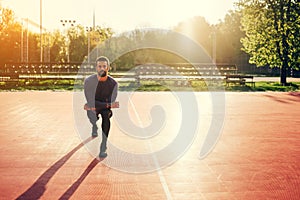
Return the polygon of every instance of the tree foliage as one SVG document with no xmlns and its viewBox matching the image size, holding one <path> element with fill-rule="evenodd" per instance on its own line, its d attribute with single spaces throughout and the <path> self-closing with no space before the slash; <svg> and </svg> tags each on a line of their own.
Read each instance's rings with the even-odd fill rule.
<svg viewBox="0 0 300 200">
<path fill-rule="evenodd" d="M 248 61 L 249 58 L 247 54 L 240 49 L 242 49 L 242 45 L 240 41 L 241 37 L 245 37 L 245 33 L 240 29 L 241 25 L 241 17 L 242 15 L 240 11 L 232 11 L 232 10 L 225 16 L 224 20 L 215 26 L 216 35 L 217 43 L 216 41 L 217 49 L 217 62 L 220 63 L 235 63 L 241 65 L 245 65 L 244 59 Z"/>
<path fill-rule="evenodd" d="M 87 59 L 88 53 L 91 63 L 98 56 L 104 54 L 111 58 L 116 58 L 113 63 L 119 68 L 128 69 L 133 67 L 136 63 L 145 63 L 154 61 L 163 63 L 170 62 L 183 61 L 179 58 L 177 58 L 168 52 L 156 51 L 152 49 L 145 50 L 126 52 L 126 50 L 133 49 L 132 45 L 136 45 L 147 42 L 150 47 L 151 43 L 159 41 L 162 46 L 174 45 L 180 41 L 175 41 L 177 37 L 170 33 L 164 33 L 152 32 L 145 29 L 139 29 L 126 33 L 121 34 L 113 37 L 113 31 L 109 28 L 102 28 L 98 26 L 94 28 L 85 29 L 79 25 L 70 28 L 63 32 L 57 30 L 52 32 L 43 34 L 43 61 L 58 62 L 67 62 L 69 57 L 69 62 L 82 62 Z M 187 36 L 200 45 L 205 50 L 208 55 L 212 55 L 212 48 L 213 40 L 212 35 L 213 31 L 217 33 L 217 62 L 227 62 L 231 63 L 235 62 L 240 53 L 240 46 L 239 39 L 242 35 L 238 32 L 239 24 L 239 16 L 233 12 L 226 17 L 224 21 L 215 26 L 211 25 L 202 17 L 198 16 L 181 22 L 173 29 L 178 32 Z M 0 49 L 3 63 L 4 62 L 25 60 L 21 58 L 21 47 L 20 41 L 22 29 L 22 25 L 16 21 L 11 10 L 7 10 L 3 15 L 4 23 L 1 23 L 1 35 L 2 41 L 6 41 L 6 44 L 1 43 Z M 28 39 L 28 62 L 38 62 L 40 59 L 40 38 L 38 33 L 29 32 L 27 37 L 26 27 L 23 27 L 24 34 L 23 43 L 24 47 Z M 126 53 L 121 58 L 117 58 L 120 52 Z M 192 56 L 193 52 L 187 52 Z M 189 49 L 184 50 L 189 51 Z"/>
<path fill-rule="evenodd" d="M 64 32 L 58 30 L 51 32 L 44 32 L 42 43 L 38 34 L 26 29 L 23 24 L 15 19 L 13 11 L 3 8 L 1 19 L 0 30 L 0 63 L 24 61 L 21 48 L 23 44 L 23 55 L 24 53 L 24 45 L 28 43 L 26 55 L 29 62 L 40 62 L 40 45 L 44 48 L 43 61 L 58 62 L 82 62 L 88 60 L 92 62 L 100 55 L 105 55 L 113 59 L 114 68 L 127 70 L 140 63 L 159 62 L 159 63 L 182 62 L 183 57 L 195 61 L 197 56 L 199 62 L 206 62 L 205 58 L 200 56 L 186 45 L 184 45 L 187 41 L 178 41 L 176 34 L 180 33 L 191 39 L 205 50 L 206 55 L 213 56 L 216 52 L 216 63 L 233 63 L 243 65 L 248 65 L 249 57 L 251 63 L 261 66 L 282 67 L 282 83 L 284 83 L 285 70 L 289 67 L 299 68 L 300 25 L 299 12 L 299 0 L 240 0 L 238 10 L 231 11 L 225 16 L 224 20 L 214 25 L 209 24 L 204 17 L 198 16 L 180 22 L 171 32 L 157 32 L 145 29 L 139 29 L 115 36 L 111 28 L 96 27 L 87 29 L 79 25 L 71 27 Z M 170 52 L 150 49 L 140 49 L 139 44 L 151 47 L 153 43 L 159 43 L 162 47 L 181 48 L 187 54 L 182 57 L 174 55 Z"/>
<path fill-rule="evenodd" d="M 20 52 L 21 34 L 20 36 L 21 29 L 21 25 L 15 19 L 15 17 L 13 11 L 8 9 L 2 8 L 0 7 L 0 11 L 2 9 L 2 13 L 0 27 L 0 62 L 2 63 L 12 61 L 20 61 Z"/>
<path fill-rule="evenodd" d="M 65 44 L 65 39 L 62 35 L 58 30 L 56 30 L 51 34 L 50 49 L 50 62 L 64 62 L 67 60 Z"/>
<path fill-rule="evenodd" d="M 65 34 L 58 30 L 51 32 L 44 32 L 42 36 L 42 43 L 40 40 L 40 35 L 27 29 L 26 24 L 22 24 L 21 22 L 17 21 L 13 11 L 12 10 L 0 7 L 1 12 L 0 21 L 1 19 L 0 28 L 0 65 L 10 62 L 40 62 L 40 56 L 41 44 L 43 51 L 43 56 L 42 60 L 45 62 L 67 62 L 68 60 L 71 62 L 82 62 L 88 57 L 88 38 L 90 43 L 90 51 L 103 42 L 112 36 L 113 32 L 110 28 L 102 28 L 98 26 L 90 31 L 85 30 L 81 25 L 67 29 Z M 69 59 L 67 58 L 69 53 Z"/>
<path fill-rule="evenodd" d="M 187 36 L 194 40 L 206 50 L 209 55 L 212 55 L 212 36 L 212 26 L 207 22 L 205 18 L 200 16 L 197 16 L 179 23 L 174 29 L 174 30 Z"/>
<path fill-rule="evenodd" d="M 239 38 L 246 36 L 240 29 L 241 24 L 240 22 L 241 16 L 241 12 L 237 11 L 229 11 L 229 12 L 222 21 L 215 25 L 212 25 L 207 22 L 204 17 L 200 17 L 200 16 L 189 19 L 179 23 L 174 29 L 174 30 L 179 32 L 189 37 L 195 41 L 205 49 L 208 55 L 212 57 L 215 52 L 216 59 L 216 63 L 226 63 L 247 64 L 248 56 L 241 50 L 242 46 Z"/>
<path fill-rule="evenodd" d="M 286 70 L 289 68 L 299 68 L 299 61 L 300 49 L 299 45 L 300 37 L 299 31 L 300 27 L 300 4 L 299 0 L 241 0 L 238 4 L 243 16 L 241 20 L 242 26 L 242 30 L 245 31 L 246 36 L 241 39 L 243 46 L 243 50 L 250 55 L 250 62 L 259 66 L 281 67 L 281 82 L 284 86 L 286 83 Z"/>
<path fill-rule="evenodd" d="M 87 37 L 84 29 L 82 26 L 78 25 L 78 26 L 69 28 L 68 30 L 67 37 L 68 37 L 69 43 L 67 48 L 69 49 L 70 59 L 71 62 L 83 62 L 84 59 L 87 54 L 88 54 L 87 49 Z"/>
</svg>

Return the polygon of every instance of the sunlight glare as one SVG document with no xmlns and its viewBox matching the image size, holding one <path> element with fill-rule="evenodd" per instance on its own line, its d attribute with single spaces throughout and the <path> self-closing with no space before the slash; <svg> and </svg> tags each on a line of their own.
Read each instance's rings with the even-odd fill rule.
<svg viewBox="0 0 300 200">
<path fill-rule="evenodd" d="M 177 1 L 169 0 L 154 0 L 150 1 L 130 0 L 125 1 L 121 0 L 102 1 L 90 0 L 80 1 L 82 0 L 66 0 L 62 1 L 58 0 L 42 0 L 43 8 L 43 24 L 45 28 L 52 30 L 62 28 L 60 21 L 62 19 L 71 19 L 84 26 L 92 26 L 93 22 L 93 10 L 95 10 L 96 24 L 101 26 L 110 27 L 118 31 L 131 30 L 139 27 L 140 26 L 155 28 L 172 28 L 180 22 L 196 16 L 203 16 L 209 23 L 214 24 L 219 22 L 219 20 L 223 19 L 229 9 L 233 9 L 233 3 L 238 0 L 181 0 Z M 39 6 L 40 0 L 2 0 L 2 5 L 13 10 L 18 18 L 28 18 L 37 23 L 39 23 Z"/>
</svg>

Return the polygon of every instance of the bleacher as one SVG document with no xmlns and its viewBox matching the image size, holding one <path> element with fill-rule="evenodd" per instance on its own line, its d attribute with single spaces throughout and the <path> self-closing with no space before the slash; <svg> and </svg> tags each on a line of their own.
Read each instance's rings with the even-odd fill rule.
<svg viewBox="0 0 300 200">
<path fill-rule="evenodd" d="M 176 85 L 184 84 L 185 86 L 188 81 L 195 80 L 203 80 L 207 82 L 210 81 L 217 82 L 225 80 L 226 75 L 233 74 L 237 74 L 237 69 L 236 65 L 226 64 L 219 64 L 215 65 L 210 63 L 168 63 L 164 64 L 140 64 L 136 66 L 136 79 L 139 85 L 142 80 L 158 80 L 162 81 L 166 80 L 170 80 L 174 81 Z"/>
<path fill-rule="evenodd" d="M 134 73 L 128 78 L 134 79 L 136 83 L 140 85 L 142 81 L 146 80 L 165 81 L 172 81 L 177 85 L 185 85 L 190 81 L 194 81 L 201 80 L 207 82 L 222 82 L 229 83 L 228 79 L 229 75 L 237 75 L 237 69 L 236 65 L 230 64 L 216 64 L 216 65 L 209 63 L 166 63 L 162 64 L 154 63 L 149 63 L 147 64 L 137 64 L 134 68 Z M 91 74 L 95 73 L 94 63 L 41 63 L 37 62 L 35 63 L 10 63 L 6 64 L 0 68 L 0 82 L 5 85 L 9 84 L 18 86 L 21 83 L 33 81 L 37 82 L 44 80 L 83 80 Z M 111 73 L 116 78 L 120 78 L 119 73 Z"/>
</svg>

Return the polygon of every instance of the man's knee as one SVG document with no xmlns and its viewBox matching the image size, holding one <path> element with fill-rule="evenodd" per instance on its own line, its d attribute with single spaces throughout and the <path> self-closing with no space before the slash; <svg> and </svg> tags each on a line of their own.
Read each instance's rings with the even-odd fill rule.
<svg viewBox="0 0 300 200">
<path fill-rule="evenodd" d="M 96 113 L 96 112 L 88 110 L 87 113 L 87 115 L 89 119 L 92 124 L 96 123 L 99 118 Z"/>
<path fill-rule="evenodd" d="M 100 113 L 102 118 L 104 119 L 108 119 L 112 117 L 113 114 L 111 110 L 107 109 L 106 110 L 102 110 Z"/>
</svg>

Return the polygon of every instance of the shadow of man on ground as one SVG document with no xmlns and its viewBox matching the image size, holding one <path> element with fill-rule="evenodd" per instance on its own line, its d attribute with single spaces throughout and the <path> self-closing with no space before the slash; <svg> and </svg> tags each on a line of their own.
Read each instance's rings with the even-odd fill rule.
<svg viewBox="0 0 300 200">
<path fill-rule="evenodd" d="M 43 195 L 46 190 L 46 185 L 55 174 L 70 158 L 73 154 L 86 144 L 94 139 L 93 137 L 89 137 L 81 143 L 79 144 L 67 154 L 56 162 L 38 178 L 33 185 L 29 188 L 22 194 L 18 197 L 17 196 L 17 200 L 32 199 L 38 199 Z"/>
<path fill-rule="evenodd" d="M 60 200 L 66 200 L 70 198 L 75 192 L 84 180 L 88 175 L 94 168 L 99 162 L 99 160 L 95 158 L 88 166 L 78 179 L 71 185 L 68 189 L 59 199 Z"/>
</svg>

